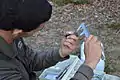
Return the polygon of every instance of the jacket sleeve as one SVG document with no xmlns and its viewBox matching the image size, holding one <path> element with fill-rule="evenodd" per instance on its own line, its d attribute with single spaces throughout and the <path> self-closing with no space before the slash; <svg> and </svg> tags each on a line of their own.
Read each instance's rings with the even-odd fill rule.
<svg viewBox="0 0 120 80">
<path fill-rule="evenodd" d="M 29 68 L 33 71 L 39 71 L 39 70 L 47 68 L 56 64 L 57 62 L 65 60 L 69 58 L 69 56 L 68 56 L 65 58 L 61 58 L 59 54 L 59 50 L 57 49 L 50 50 L 42 52 L 36 52 L 31 49 L 27 46 L 26 47 L 26 53 L 29 64 Z"/>
<path fill-rule="evenodd" d="M 14 68 L 16 67 L 12 64 L 6 61 L 2 60 L 0 60 L 0 80 L 26 80 L 28 79 L 23 79 L 23 77 L 21 73 L 16 69 L 18 68 Z"/>
<path fill-rule="evenodd" d="M 82 65 L 78 70 L 74 76 L 74 77 L 69 80 L 91 80 L 91 79 L 93 76 L 93 71 L 90 67 L 86 65 Z"/>
</svg>

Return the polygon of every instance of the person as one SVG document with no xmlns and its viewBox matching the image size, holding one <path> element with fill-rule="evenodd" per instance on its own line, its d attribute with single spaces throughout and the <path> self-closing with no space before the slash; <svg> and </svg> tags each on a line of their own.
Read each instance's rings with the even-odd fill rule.
<svg viewBox="0 0 120 80">
<path fill-rule="evenodd" d="M 78 46 L 79 39 L 75 34 L 74 36 L 74 32 L 70 33 L 70 35 L 66 37 L 64 37 L 62 41 L 59 49 L 55 49 L 41 52 L 37 52 L 28 47 L 24 42 L 23 37 L 33 34 L 35 32 L 44 28 L 44 23 L 50 19 L 52 12 L 52 7 L 47 0 L 0 0 L 0 80 L 36 80 L 36 73 L 35 75 L 34 71 L 39 71 L 42 69 L 44 69 L 54 65 L 58 62 L 61 61 L 68 59 L 71 52 L 75 50 Z M 93 74 L 93 70 L 96 66 L 101 56 L 101 47 L 100 45 L 101 43 L 95 36 L 91 35 L 90 37 L 85 39 L 85 54 L 86 58 L 85 62 L 78 70 L 75 75 L 71 80 L 89 80 L 92 78 Z"/>
</svg>

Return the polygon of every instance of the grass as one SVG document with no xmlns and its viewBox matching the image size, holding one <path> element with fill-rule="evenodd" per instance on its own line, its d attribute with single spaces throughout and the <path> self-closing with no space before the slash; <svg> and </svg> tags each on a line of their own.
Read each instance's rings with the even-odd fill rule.
<svg viewBox="0 0 120 80">
<path fill-rule="evenodd" d="M 77 4 L 88 4 L 91 3 L 87 0 L 72 0 L 72 3 Z"/>
<path fill-rule="evenodd" d="M 62 6 L 69 3 L 80 4 L 89 4 L 89 1 L 87 0 L 51 0 L 59 6 Z"/>
<path fill-rule="evenodd" d="M 113 23 L 111 24 L 105 24 L 109 27 L 108 28 L 116 29 L 120 29 L 120 23 Z"/>
<path fill-rule="evenodd" d="M 112 65 L 111 64 L 111 59 L 108 57 L 106 57 L 105 64 L 105 72 L 108 74 L 116 71 L 115 67 Z"/>
</svg>

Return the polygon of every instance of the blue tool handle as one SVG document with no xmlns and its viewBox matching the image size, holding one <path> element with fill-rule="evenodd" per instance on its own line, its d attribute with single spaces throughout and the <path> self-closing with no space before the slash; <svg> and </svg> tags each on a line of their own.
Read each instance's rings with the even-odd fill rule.
<svg viewBox="0 0 120 80">
<path fill-rule="evenodd" d="M 79 36 L 83 36 L 83 35 L 88 38 L 90 35 L 90 33 L 86 25 L 84 24 L 86 23 L 82 23 L 80 26 L 81 29 L 83 29 L 83 32 L 79 34 L 81 35 Z"/>
</svg>

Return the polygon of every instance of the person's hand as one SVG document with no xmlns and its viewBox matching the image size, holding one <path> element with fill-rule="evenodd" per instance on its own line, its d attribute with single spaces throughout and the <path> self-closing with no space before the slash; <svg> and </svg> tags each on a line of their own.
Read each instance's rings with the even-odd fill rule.
<svg viewBox="0 0 120 80">
<path fill-rule="evenodd" d="M 102 51 L 101 42 L 97 39 L 98 38 L 92 35 L 90 35 L 90 37 L 85 40 L 85 50 L 84 48 L 85 52 L 85 65 L 87 65 L 93 69 L 95 69 L 95 68 L 101 57 Z"/>
<path fill-rule="evenodd" d="M 68 36 L 63 38 L 62 42 L 61 40 L 61 45 L 59 50 L 60 56 L 64 58 L 64 57 L 68 56 L 71 52 L 75 51 L 79 46 L 79 38 L 73 33 L 75 32 L 67 32 L 66 35 L 69 34 L 71 35 Z"/>
</svg>

